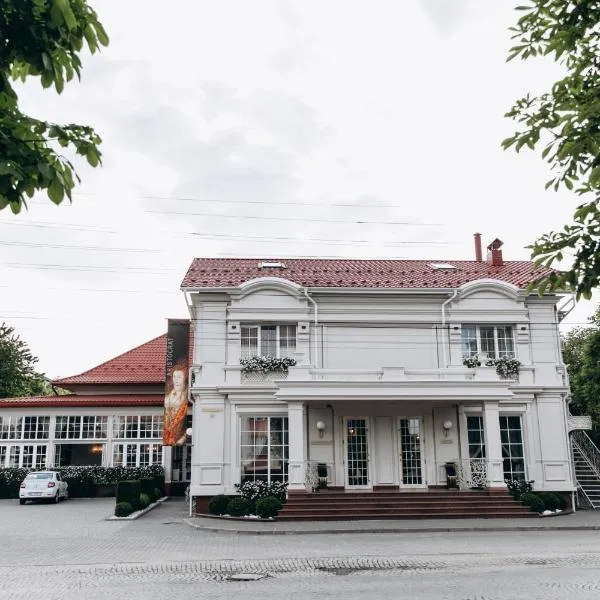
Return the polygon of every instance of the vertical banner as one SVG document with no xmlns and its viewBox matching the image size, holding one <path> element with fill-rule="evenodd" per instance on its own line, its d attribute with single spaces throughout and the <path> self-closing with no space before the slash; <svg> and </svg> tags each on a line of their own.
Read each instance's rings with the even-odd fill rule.
<svg viewBox="0 0 600 600">
<path fill-rule="evenodd" d="M 186 443 L 186 421 L 188 405 L 188 364 L 190 323 L 186 320 L 174 320 L 168 319 L 168 326 L 166 352 L 166 367 L 164 413 L 163 446 L 180 446 Z"/>
</svg>

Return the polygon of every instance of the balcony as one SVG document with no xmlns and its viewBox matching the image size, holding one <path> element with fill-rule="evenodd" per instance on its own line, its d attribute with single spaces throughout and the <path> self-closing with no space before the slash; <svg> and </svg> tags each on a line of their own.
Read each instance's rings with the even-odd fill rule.
<svg viewBox="0 0 600 600">
<path fill-rule="evenodd" d="M 392 385 L 408 386 L 427 383 L 438 386 L 447 385 L 451 387 L 461 385 L 471 388 L 475 385 L 510 387 L 516 385 L 521 387 L 545 385 L 564 386 L 564 380 L 559 369 L 554 366 L 521 366 L 518 377 L 506 379 L 498 375 L 494 367 L 483 367 L 475 369 L 458 366 L 434 369 L 414 369 L 397 366 L 374 369 L 323 369 L 304 364 L 290 367 L 288 372 L 282 371 L 257 371 L 245 373 L 239 365 L 197 364 L 191 368 L 191 387 L 215 386 L 265 386 L 277 388 L 279 382 L 285 382 L 287 386 L 294 383 L 330 386 L 335 383 L 347 383 L 368 384 L 385 387 Z"/>
</svg>

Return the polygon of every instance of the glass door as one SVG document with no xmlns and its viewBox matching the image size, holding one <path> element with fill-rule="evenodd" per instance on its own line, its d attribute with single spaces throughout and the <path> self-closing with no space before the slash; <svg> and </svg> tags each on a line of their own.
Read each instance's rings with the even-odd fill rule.
<svg viewBox="0 0 600 600">
<path fill-rule="evenodd" d="M 368 424 L 366 418 L 345 418 L 345 443 L 346 449 L 345 453 L 346 465 L 346 486 L 350 488 L 370 488 L 369 459 L 368 436 Z"/>
<path fill-rule="evenodd" d="M 401 486 L 419 486 L 423 485 L 422 459 L 422 434 L 421 419 L 417 418 L 403 419 L 399 420 L 400 461 L 401 475 Z"/>
</svg>

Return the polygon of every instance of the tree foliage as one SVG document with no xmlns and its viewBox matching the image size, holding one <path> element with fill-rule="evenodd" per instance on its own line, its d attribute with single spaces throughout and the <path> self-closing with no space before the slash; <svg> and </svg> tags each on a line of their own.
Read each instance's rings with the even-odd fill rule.
<svg viewBox="0 0 600 600">
<path fill-rule="evenodd" d="M 585 327 L 578 327 L 569 331 L 563 338 L 563 358 L 567 366 L 570 381 L 572 398 L 570 407 L 573 414 L 582 415 L 591 415 L 595 431 L 600 433 L 600 306 L 590 320 L 590 324 Z"/>
<path fill-rule="evenodd" d="M 108 38 L 94 10 L 83 0 L 0 0 L 0 210 L 8 206 L 17 214 L 36 191 L 45 191 L 52 202 L 60 204 L 66 195 L 71 200 L 71 192 L 78 178 L 72 163 L 60 153 L 62 148 L 83 156 L 93 168 L 100 163 L 101 155 L 98 149 L 101 139 L 91 127 L 73 124 L 59 125 L 25 115 L 20 109 L 13 81 L 36 77 L 44 88 L 54 87 L 60 95 L 65 85 L 75 77 L 80 78 L 82 65 L 80 55 L 85 45 L 92 54 L 108 43 Z"/>
<path fill-rule="evenodd" d="M 32 355 L 28 345 L 15 333 L 14 328 L 10 327 L 4 323 L 0 323 L 0 397 L 15 397 L 48 394 L 49 386 L 45 376 L 35 371 L 35 366 L 39 360 Z"/>
<path fill-rule="evenodd" d="M 543 146 L 541 155 L 550 165 L 552 176 L 545 186 L 556 191 L 563 187 L 585 197 L 585 202 L 578 206 L 573 217 L 573 223 L 565 226 L 563 230 L 544 234 L 530 248 L 537 263 L 549 266 L 564 259 L 572 259 L 572 265 L 568 271 L 556 272 L 540 281 L 540 290 L 573 289 L 578 297 L 589 298 L 600 278 L 600 0 L 530 0 L 529 4 L 515 8 L 522 14 L 515 26 L 511 28 L 516 45 L 510 49 L 508 60 L 519 58 L 526 60 L 535 57 L 548 57 L 559 63 L 566 76 L 553 84 L 550 90 L 538 96 L 528 95 L 518 100 L 506 116 L 518 122 L 521 129 L 501 143 L 504 149 L 512 147 L 518 152 L 523 148 L 535 149 L 538 145 Z"/>
</svg>

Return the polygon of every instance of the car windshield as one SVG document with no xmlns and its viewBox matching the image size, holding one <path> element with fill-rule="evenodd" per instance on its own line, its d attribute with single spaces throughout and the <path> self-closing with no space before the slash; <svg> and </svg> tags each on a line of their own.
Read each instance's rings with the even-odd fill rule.
<svg viewBox="0 0 600 600">
<path fill-rule="evenodd" d="M 27 475 L 26 479 L 30 480 L 34 479 L 43 480 L 52 479 L 53 475 L 52 473 L 31 473 Z"/>
</svg>

